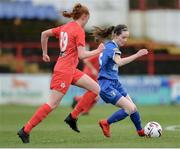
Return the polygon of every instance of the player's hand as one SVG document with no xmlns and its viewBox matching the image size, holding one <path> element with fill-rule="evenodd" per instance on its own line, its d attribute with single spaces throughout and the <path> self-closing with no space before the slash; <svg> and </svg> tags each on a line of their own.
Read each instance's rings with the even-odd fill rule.
<svg viewBox="0 0 180 149">
<path fill-rule="evenodd" d="M 101 43 L 98 47 L 97 49 L 101 52 L 103 51 L 105 47 L 103 43 Z"/>
<path fill-rule="evenodd" d="M 137 56 L 140 57 L 144 55 L 147 55 L 148 54 L 148 50 L 146 49 L 141 49 L 137 52 Z"/>
<path fill-rule="evenodd" d="M 43 61 L 48 62 L 50 62 L 50 58 L 47 54 L 43 54 L 43 59 L 42 57 Z"/>
</svg>

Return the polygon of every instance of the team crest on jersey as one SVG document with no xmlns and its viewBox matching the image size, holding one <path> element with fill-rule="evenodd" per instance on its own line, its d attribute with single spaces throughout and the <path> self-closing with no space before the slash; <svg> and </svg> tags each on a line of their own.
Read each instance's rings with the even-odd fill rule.
<svg viewBox="0 0 180 149">
<path fill-rule="evenodd" d="M 65 88 L 66 87 L 65 82 L 62 82 L 60 85 L 61 88 Z"/>
<path fill-rule="evenodd" d="M 113 89 L 110 93 L 110 94 L 112 97 L 116 96 L 115 90 L 114 92 Z"/>
<path fill-rule="evenodd" d="M 118 71 L 118 67 L 119 68 L 117 64 L 114 64 L 113 66 L 113 70 Z"/>
</svg>

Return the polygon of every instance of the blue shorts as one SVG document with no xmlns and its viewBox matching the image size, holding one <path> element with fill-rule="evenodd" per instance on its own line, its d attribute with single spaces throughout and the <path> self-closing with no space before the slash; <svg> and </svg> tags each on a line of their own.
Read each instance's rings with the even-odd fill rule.
<svg viewBox="0 0 180 149">
<path fill-rule="evenodd" d="M 99 94 L 102 99 L 107 103 L 111 103 L 111 104 L 115 105 L 119 99 L 123 96 L 126 97 L 127 95 L 127 94 L 123 88 L 121 84 L 118 80 L 114 80 L 100 79 L 99 81 L 98 79 L 99 86 L 100 84 L 100 89 L 101 89 Z"/>
</svg>

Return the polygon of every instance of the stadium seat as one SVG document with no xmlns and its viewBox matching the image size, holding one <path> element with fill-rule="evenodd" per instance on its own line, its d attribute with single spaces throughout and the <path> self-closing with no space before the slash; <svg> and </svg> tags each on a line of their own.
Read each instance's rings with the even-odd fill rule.
<svg viewBox="0 0 180 149">
<path fill-rule="evenodd" d="M 9 19 L 18 18 L 16 17 L 23 19 L 47 19 L 54 20 L 59 18 L 58 14 L 54 8 L 53 6 L 37 6 L 33 5 L 31 1 L 27 0 L 26 1 L 22 1 L 6 2 L 0 2 L 0 19 Z"/>
</svg>

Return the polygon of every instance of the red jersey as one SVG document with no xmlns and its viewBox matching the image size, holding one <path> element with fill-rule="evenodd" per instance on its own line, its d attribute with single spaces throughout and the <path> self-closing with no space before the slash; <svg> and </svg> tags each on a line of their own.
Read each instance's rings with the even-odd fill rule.
<svg viewBox="0 0 180 149">
<path fill-rule="evenodd" d="M 99 54 L 96 55 L 88 58 L 87 57 L 86 61 L 90 62 L 97 71 L 99 71 Z M 89 75 L 91 76 L 92 74 L 93 76 L 92 71 L 89 67 L 85 65 L 83 71 L 84 72 Z"/>
<path fill-rule="evenodd" d="M 78 56 L 78 52 L 77 47 L 80 46 L 85 46 L 85 34 L 84 30 L 79 24 L 74 21 L 73 21 L 66 24 L 52 29 L 53 34 L 58 38 L 59 38 L 59 43 L 60 47 L 61 55 L 58 59 L 54 68 L 54 71 L 61 71 L 65 69 L 73 69 L 77 67 L 79 61 Z"/>
</svg>

